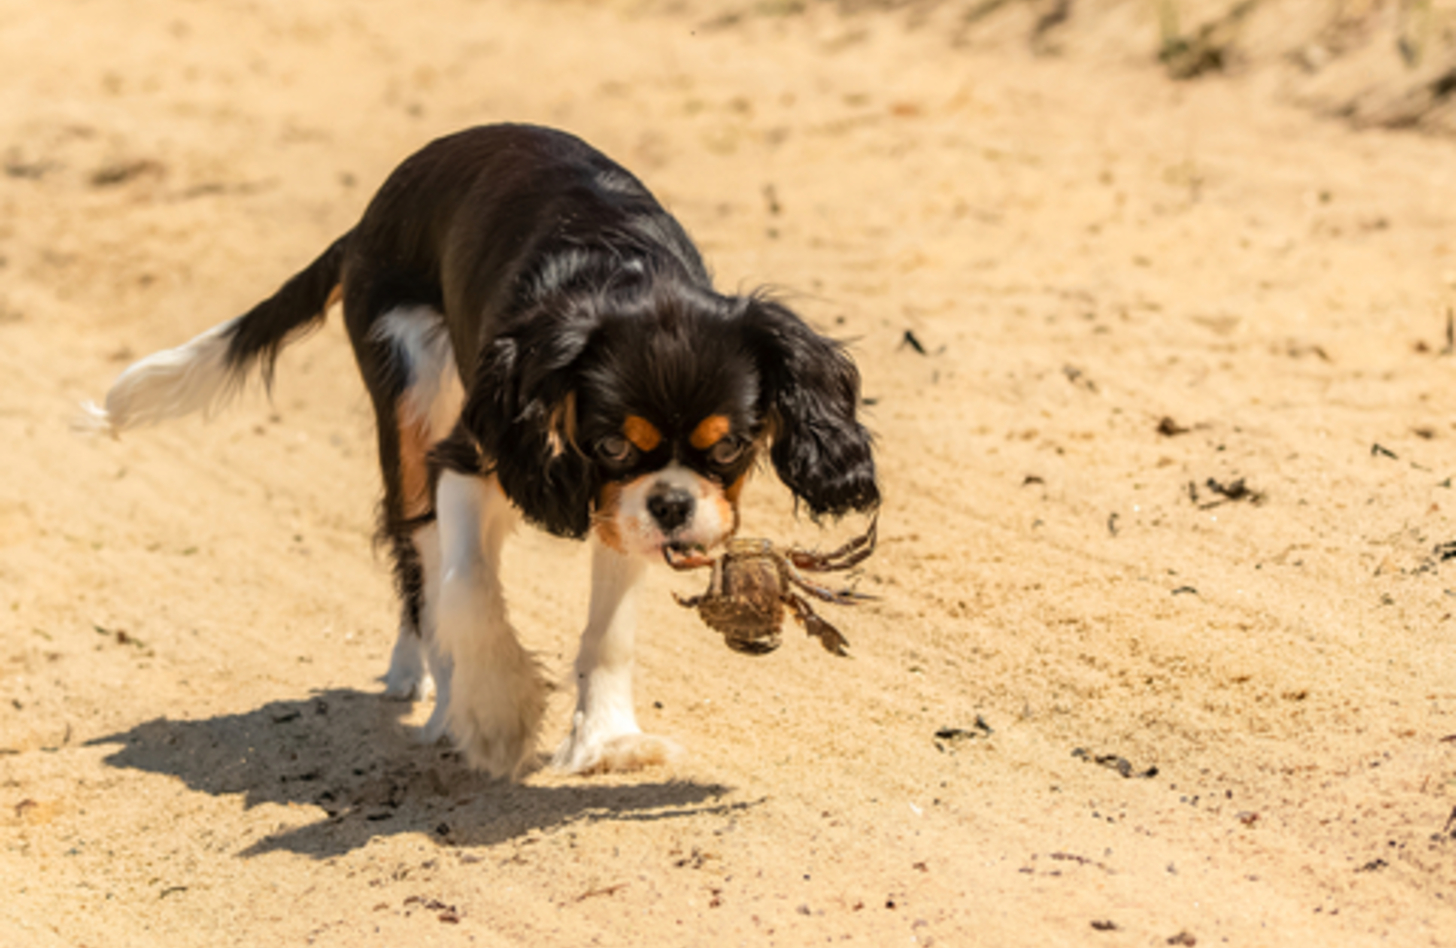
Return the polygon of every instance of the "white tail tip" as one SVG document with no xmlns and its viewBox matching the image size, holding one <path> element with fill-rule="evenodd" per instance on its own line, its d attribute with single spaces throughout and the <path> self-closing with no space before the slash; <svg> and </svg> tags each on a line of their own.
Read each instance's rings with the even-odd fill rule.
<svg viewBox="0 0 1456 948">
<path fill-rule="evenodd" d="M 183 345 L 155 353 L 133 364 L 120 375 L 107 393 L 104 407 L 91 403 L 83 404 L 83 415 L 73 424 L 78 430 L 115 435 L 125 429 L 150 424 L 199 412 L 210 414 L 237 392 L 243 381 L 242 374 L 229 366 L 227 356 L 231 332 L 237 319 L 211 328 Z"/>
<path fill-rule="evenodd" d="M 108 435 L 114 439 L 119 436 L 119 432 L 113 423 L 109 411 L 94 402 L 89 400 L 81 404 L 81 413 L 73 417 L 71 424 L 72 430 L 82 434 L 91 435 Z"/>
</svg>

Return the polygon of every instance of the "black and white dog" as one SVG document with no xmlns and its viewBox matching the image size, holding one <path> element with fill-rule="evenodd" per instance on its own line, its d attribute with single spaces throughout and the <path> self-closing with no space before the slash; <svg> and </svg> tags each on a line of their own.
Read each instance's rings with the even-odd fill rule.
<svg viewBox="0 0 1456 948">
<path fill-rule="evenodd" d="M 520 516 L 556 535 L 594 541 L 588 622 L 575 663 L 577 698 L 571 733 L 555 753 L 553 765 L 574 772 L 637 767 L 663 760 L 672 744 L 640 733 L 630 696 L 636 586 L 647 564 L 675 549 L 712 548 L 735 533 L 740 489 L 761 451 L 816 518 L 874 509 L 879 503 L 870 436 L 857 418 L 860 377 L 840 346 L 812 331 L 786 307 L 762 294 L 720 295 L 688 235 L 634 176 L 572 135 L 523 124 L 475 128 L 435 141 L 394 170 L 352 230 L 250 312 L 131 366 L 113 383 L 104 408 L 88 406 L 94 427 L 113 432 L 219 406 L 255 369 L 270 380 L 279 350 L 340 300 L 354 351 L 375 410 L 384 488 L 381 533 L 392 548 L 403 616 L 385 687 L 392 697 L 419 696 L 427 670 L 437 689 L 426 737 L 450 736 L 473 766 L 513 778 L 531 764 L 549 682 L 508 621 L 498 570 L 503 542 Z"/>
</svg>

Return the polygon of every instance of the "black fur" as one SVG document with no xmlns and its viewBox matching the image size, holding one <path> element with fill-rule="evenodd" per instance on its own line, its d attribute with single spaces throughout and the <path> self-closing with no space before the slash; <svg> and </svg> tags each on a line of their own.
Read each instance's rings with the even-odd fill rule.
<svg viewBox="0 0 1456 948">
<path fill-rule="evenodd" d="M 325 307 L 333 291 L 339 285 L 348 234 L 337 240 L 310 265 L 286 281 L 275 294 L 259 303 L 234 324 L 230 333 L 226 362 L 234 376 L 241 378 L 253 364 L 258 363 L 266 386 L 271 387 L 278 354 L 285 345 L 322 324 L 325 317 Z"/>
<path fill-rule="evenodd" d="M 669 278 L 654 278 L 633 292 L 605 301 L 599 330 L 581 372 L 579 425 L 585 445 L 612 434 L 618 419 L 633 414 L 647 419 L 665 436 L 660 447 L 611 472 L 622 479 L 659 468 L 673 460 L 727 486 L 744 473 L 753 461 L 751 449 L 731 465 L 719 465 L 689 442 L 694 427 L 707 416 L 722 415 L 731 421 L 731 429 L 748 446 L 762 434 L 765 415 L 760 404 L 761 382 L 757 361 L 742 331 L 733 300 Z"/>
<path fill-rule="evenodd" d="M 398 307 L 424 305 L 443 315 L 467 400 L 454 435 L 432 453 L 431 467 L 492 474 L 529 520 L 558 535 L 582 538 L 592 526 L 593 502 L 604 483 L 629 479 L 675 460 L 726 486 L 737 481 L 754 461 L 752 445 L 771 439 L 771 459 L 782 480 L 817 519 L 878 506 L 871 437 L 858 420 L 859 375 L 840 346 L 812 331 L 784 305 L 762 295 L 719 295 L 689 235 L 631 174 L 570 134 L 530 126 L 498 125 L 473 129 L 435 141 L 404 162 L 386 181 L 353 230 L 238 323 L 229 354 L 239 366 L 261 357 L 267 370 L 288 336 L 316 322 L 333 286 L 342 281 L 345 321 L 376 412 L 385 490 L 380 533 L 395 547 L 397 575 L 407 614 L 418 611 L 419 564 L 409 536 L 428 516 L 408 515 L 403 494 L 397 408 L 412 369 L 372 333 L 377 321 Z M 601 446 L 619 431 L 627 414 L 648 419 L 664 437 L 654 450 L 625 459 L 605 457 Z M 690 434 L 703 417 L 726 415 L 735 439 L 750 447 L 724 464 L 691 446 Z"/>
<path fill-rule="evenodd" d="M 458 427 L 471 437 L 486 460 L 485 470 L 496 474 L 503 490 L 529 519 L 556 535 L 584 538 L 591 525 L 592 501 L 599 483 L 596 470 L 570 430 L 577 367 L 593 329 L 569 309 L 543 311 L 531 320 L 523 321 L 492 339 L 482 352 L 478 362 L 476 382 L 463 409 Z"/>
<path fill-rule="evenodd" d="M 748 298 L 742 319 L 766 382 L 765 404 L 775 421 L 770 455 L 780 479 L 805 503 L 816 518 L 825 515 L 837 517 L 854 510 L 867 511 L 879 506 L 880 497 L 875 475 L 871 435 L 856 418 L 861 389 L 858 371 L 839 343 L 816 334 L 786 307 L 762 295 Z"/>
</svg>

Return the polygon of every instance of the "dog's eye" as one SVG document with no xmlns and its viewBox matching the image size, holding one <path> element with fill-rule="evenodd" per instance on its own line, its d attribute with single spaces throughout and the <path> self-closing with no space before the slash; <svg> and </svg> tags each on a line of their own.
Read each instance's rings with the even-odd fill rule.
<svg viewBox="0 0 1456 948">
<path fill-rule="evenodd" d="M 624 437 L 618 436 L 608 436 L 597 442 L 596 451 L 601 458 L 611 463 L 619 464 L 628 461 L 632 456 L 634 449 L 633 445 Z"/>
<path fill-rule="evenodd" d="M 708 457 L 713 463 L 726 466 L 739 459 L 742 455 L 746 447 L 746 442 L 741 439 L 729 436 L 721 439 L 708 450 Z"/>
</svg>

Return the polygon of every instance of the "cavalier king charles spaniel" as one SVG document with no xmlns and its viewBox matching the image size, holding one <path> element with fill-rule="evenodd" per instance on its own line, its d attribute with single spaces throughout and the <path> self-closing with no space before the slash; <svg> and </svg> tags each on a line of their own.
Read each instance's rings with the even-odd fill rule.
<svg viewBox="0 0 1456 948">
<path fill-rule="evenodd" d="M 375 411 L 384 489 L 380 533 L 391 549 L 403 616 L 386 681 L 387 695 L 412 700 L 433 677 L 437 701 L 424 736 L 449 736 L 472 766 L 513 779 L 531 766 L 550 683 L 508 619 L 499 570 L 503 542 L 520 517 L 558 536 L 593 540 L 591 597 L 576 663 L 576 705 L 571 729 L 551 763 L 569 772 L 628 769 L 662 761 L 674 745 L 639 730 L 631 696 L 636 587 L 648 564 L 680 550 L 716 547 L 736 532 L 742 485 L 762 452 L 815 518 L 876 509 L 879 502 L 870 435 L 858 419 L 859 375 L 840 345 L 814 332 L 790 310 L 765 294 L 719 294 L 693 242 L 636 177 L 576 137 L 522 124 L 469 129 L 429 144 L 392 172 L 355 227 L 249 312 L 129 367 L 109 389 L 104 407 L 88 406 L 91 427 L 111 432 L 218 407 L 255 371 L 270 382 L 279 350 L 340 301 L 352 346 Z"/>
</svg>

